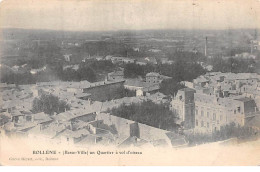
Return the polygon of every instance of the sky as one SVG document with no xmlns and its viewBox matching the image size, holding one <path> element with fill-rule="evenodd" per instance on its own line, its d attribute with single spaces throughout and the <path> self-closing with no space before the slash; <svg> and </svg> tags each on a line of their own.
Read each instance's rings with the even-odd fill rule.
<svg viewBox="0 0 260 172">
<path fill-rule="evenodd" d="M 260 0 L 3 0 L 0 4 L 0 28 L 12 28 L 35 29 L 67 30 L 72 31 L 93 31 L 116 30 L 133 30 L 156 29 L 224 29 L 247 28 L 260 28 Z"/>
</svg>

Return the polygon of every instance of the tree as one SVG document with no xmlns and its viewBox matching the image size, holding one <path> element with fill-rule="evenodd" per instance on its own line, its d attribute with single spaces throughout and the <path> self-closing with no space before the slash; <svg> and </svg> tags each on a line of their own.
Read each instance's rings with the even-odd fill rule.
<svg viewBox="0 0 260 172">
<path fill-rule="evenodd" d="M 80 65 L 79 69 L 78 69 L 77 73 L 81 81 L 82 80 L 88 80 L 90 82 L 95 82 L 96 80 L 96 75 L 95 71 L 91 68 L 85 65 Z"/>
<path fill-rule="evenodd" d="M 154 127 L 172 131 L 176 131 L 179 127 L 179 126 L 176 122 L 176 115 L 171 111 L 169 109 L 166 105 L 162 104 L 157 104 L 151 101 L 145 101 L 141 103 L 133 103 L 129 105 L 124 104 L 120 105 L 118 108 L 113 108 L 107 111 L 112 115 L 118 116 L 124 118 L 135 121 L 141 123 L 149 125 Z"/>
<path fill-rule="evenodd" d="M 250 73 L 259 72 L 258 67 L 258 62 L 252 59 L 238 59 L 232 58 L 224 59 L 220 57 L 214 57 L 210 62 L 213 67 L 213 71 L 219 72 L 223 72 L 242 73 Z"/>
<path fill-rule="evenodd" d="M 161 92 L 166 95 L 170 95 L 174 96 L 180 88 L 181 89 L 186 87 L 175 80 L 171 79 L 169 80 L 163 80 L 161 84 L 160 85 L 160 92 Z"/>
<path fill-rule="evenodd" d="M 178 58 L 174 63 L 175 64 L 168 65 L 170 64 L 164 64 L 160 66 L 159 65 L 159 70 L 158 70 L 161 74 L 172 77 L 172 79 L 178 82 L 183 81 L 191 81 L 201 75 L 202 75 L 206 73 L 206 70 L 202 68 L 202 66 L 196 62 L 188 62 L 182 59 Z"/>
<path fill-rule="evenodd" d="M 51 94 L 50 95 L 46 94 L 42 94 L 40 98 L 35 98 L 33 101 L 33 106 L 32 111 L 35 113 L 43 112 L 47 114 L 52 115 L 55 113 L 60 113 L 70 109 L 70 107 L 65 101 L 59 100 L 59 98 Z"/>
<path fill-rule="evenodd" d="M 124 68 L 124 77 L 127 78 L 135 78 L 139 76 L 145 76 L 144 69 L 145 68 L 140 65 L 132 63 L 129 64 L 126 64 Z"/>
<path fill-rule="evenodd" d="M 97 72 L 103 73 L 104 72 L 112 72 L 116 67 L 115 63 L 114 65 L 110 60 L 104 60 L 96 61 L 98 60 L 93 60 L 89 62 L 88 61 L 88 66 Z"/>
<path fill-rule="evenodd" d="M 0 70 L 0 73 L 1 77 L 0 75 L 1 82 L 11 84 L 21 85 L 24 84 L 35 84 L 36 82 L 36 78 L 29 72 L 20 73 L 8 72 L 9 73 L 5 72 L 1 72 Z"/>
</svg>

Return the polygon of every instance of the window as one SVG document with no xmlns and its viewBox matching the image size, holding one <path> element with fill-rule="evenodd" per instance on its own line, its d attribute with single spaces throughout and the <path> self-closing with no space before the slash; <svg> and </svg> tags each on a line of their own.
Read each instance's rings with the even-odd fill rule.
<svg viewBox="0 0 260 172">
<path fill-rule="evenodd" d="M 207 122 L 207 128 L 209 128 L 209 122 Z"/>
<path fill-rule="evenodd" d="M 198 120 L 196 120 L 196 126 L 198 126 Z"/>
<path fill-rule="evenodd" d="M 207 112 L 207 118 L 209 118 L 210 114 L 211 113 Z"/>
<path fill-rule="evenodd" d="M 237 110 L 239 114 L 240 112 L 240 107 L 237 107 Z"/>
<path fill-rule="evenodd" d="M 31 121 L 32 119 L 32 117 L 30 116 L 26 116 L 26 121 Z"/>
<path fill-rule="evenodd" d="M 201 127 L 204 127 L 204 121 L 201 121 Z"/>
<path fill-rule="evenodd" d="M 204 114 L 204 111 L 202 109 L 201 111 L 201 115 L 203 118 Z"/>
<path fill-rule="evenodd" d="M 220 121 L 222 121 L 222 117 L 223 118 L 221 114 L 220 116 Z"/>
<path fill-rule="evenodd" d="M 213 113 L 213 119 L 215 122 L 216 118 L 216 113 Z"/>
<path fill-rule="evenodd" d="M 196 109 L 195 112 L 196 115 L 198 115 L 198 109 Z"/>
<path fill-rule="evenodd" d="M 217 120 L 217 124 L 219 124 L 219 120 Z"/>
</svg>

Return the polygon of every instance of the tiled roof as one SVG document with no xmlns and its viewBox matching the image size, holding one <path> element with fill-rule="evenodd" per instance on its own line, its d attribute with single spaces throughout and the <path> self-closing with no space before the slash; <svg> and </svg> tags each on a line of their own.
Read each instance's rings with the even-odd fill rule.
<svg viewBox="0 0 260 172">
<path fill-rule="evenodd" d="M 45 112 L 41 112 L 39 113 L 33 114 L 32 116 L 34 117 L 34 121 L 38 122 L 36 123 L 41 123 L 46 122 L 54 120 L 52 118 L 51 119 L 49 115 L 44 113 Z"/>
<path fill-rule="evenodd" d="M 157 76 L 157 77 L 161 75 L 159 73 L 151 72 L 149 73 L 147 73 L 146 76 Z"/>
<path fill-rule="evenodd" d="M 125 83 L 124 85 L 131 86 L 140 87 L 144 88 L 148 88 L 154 86 L 154 85 L 158 85 L 159 84 L 147 83 L 149 82 L 144 82 L 134 79 L 128 79 Z"/>
<path fill-rule="evenodd" d="M 241 97 L 243 98 L 234 99 L 240 101 L 245 102 L 253 100 L 253 99 L 246 97 Z"/>
</svg>

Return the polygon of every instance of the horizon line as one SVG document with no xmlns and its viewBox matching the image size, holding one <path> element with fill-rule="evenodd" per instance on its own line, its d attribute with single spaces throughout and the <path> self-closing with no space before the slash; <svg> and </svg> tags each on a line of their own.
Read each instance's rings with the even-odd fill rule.
<svg viewBox="0 0 260 172">
<path fill-rule="evenodd" d="M 127 29 L 109 30 L 62 30 L 42 28 L 28 28 L 10 27 L 0 27 L 0 31 L 3 30 L 11 29 L 30 30 L 48 31 L 68 32 L 112 32 L 129 31 L 175 31 L 179 30 L 188 31 L 217 31 L 234 30 L 256 30 L 260 31 L 260 28 L 232 28 L 226 29 L 222 28 L 218 29 L 191 29 L 185 28 L 179 29 L 181 28 L 176 29 L 172 28 L 158 29 Z"/>
</svg>

